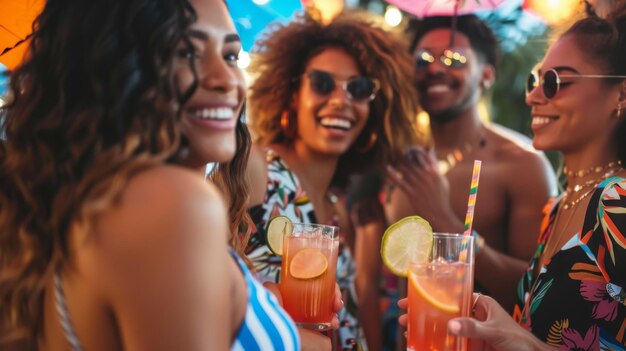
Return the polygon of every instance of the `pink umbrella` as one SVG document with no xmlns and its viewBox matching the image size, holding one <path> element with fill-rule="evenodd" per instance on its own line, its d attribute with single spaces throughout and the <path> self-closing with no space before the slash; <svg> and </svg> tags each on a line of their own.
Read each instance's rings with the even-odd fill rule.
<svg viewBox="0 0 626 351">
<path fill-rule="evenodd" d="M 431 16 L 451 16 L 459 14 L 464 14 L 473 13 L 476 11 L 494 9 L 506 0 L 387 0 L 387 2 L 398 7 L 399 8 L 420 18 Z"/>
</svg>

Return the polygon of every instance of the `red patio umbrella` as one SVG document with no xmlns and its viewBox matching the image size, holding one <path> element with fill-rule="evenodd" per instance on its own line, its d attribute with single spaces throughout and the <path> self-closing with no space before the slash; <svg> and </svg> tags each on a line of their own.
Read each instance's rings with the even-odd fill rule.
<svg viewBox="0 0 626 351">
<path fill-rule="evenodd" d="M 32 32 L 33 22 L 42 10 L 46 0 L 0 0 L 0 62 L 10 69 L 16 68 L 22 61 L 28 49 L 29 37 Z"/>
</svg>

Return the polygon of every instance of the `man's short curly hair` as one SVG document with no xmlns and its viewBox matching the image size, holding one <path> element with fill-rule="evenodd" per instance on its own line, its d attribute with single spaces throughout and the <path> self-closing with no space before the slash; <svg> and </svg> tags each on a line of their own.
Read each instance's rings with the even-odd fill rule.
<svg viewBox="0 0 626 351">
<path fill-rule="evenodd" d="M 333 184 L 342 184 L 352 172 L 368 167 L 382 166 L 399 158 L 407 146 L 417 142 L 417 135 L 412 123 L 418 111 L 417 97 L 412 83 L 413 69 L 407 45 L 400 36 L 383 29 L 372 15 L 352 12 L 341 14 L 328 24 L 323 24 L 310 16 L 304 14 L 287 24 L 275 24 L 257 44 L 254 51 L 251 71 L 256 78 L 251 87 L 248 105 L 251 125 L 258 142 L 263 145 L 274 144 L 288 144 L 293 141 L 282 131 L 280 123 L 281 115 L 290 108 L 291 97 L 299 88 L 299 79 L 310 59 L 329 47 L 341 48 L 354 58 L 362 74 L 378 79 L 382 85 L 376 97 L 370 104 L 370 112 L 367 124 L 361 134 L 348 151 L 341 156 Z M 372 132 L 379 136 L 375 146 L 366 152 L 359 151 L 370 139 Z"/>
<path fill-rule="evenodd" d="M 457 16 L 456 31 L 465 35 L 468 39 L 472 48 L 484 62 L 497 69 L 501 55 L 498 41 L 496 36 L 492 29 L 482 20 L 475 15 L 471 14 Z M 453 16 L 433 16 L 411 21 L 409 28 L 411 35 L 411 43 L 410 48 L 411 52 L 415 50 L 419 42 L 427 33 L 436 29 L 451 29 Z"/>
</svg>

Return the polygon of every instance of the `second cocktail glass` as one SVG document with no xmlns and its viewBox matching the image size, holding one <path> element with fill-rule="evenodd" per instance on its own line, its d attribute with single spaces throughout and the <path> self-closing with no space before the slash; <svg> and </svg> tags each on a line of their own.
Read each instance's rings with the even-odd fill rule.
<svg viewBox="0 0 626 351">
<path fill-rule="evenodd" d="M 337 260 L 339 244 L 339 227 L 314 224 L 293 223 L 293 231 L 284 236 L 280 289 L 284 308 L 299 326 L 311 329 L 320 330 L 329 329 L 334 313 L 333 307 L 336 281 Z"/>
<path fill-rule="evenodd" d="M 470 315 L 471 299 L 473 290 L 474 238 L 468 235 L 434 233 L 432 253 L 425 262 L 411 262 L 408 273 L 408 336 L 407 345 L 409 351 L 467 351 L 467 340 L 447 334 L 447 324 L 450 319 L 457 317 Z"/>
</svg>

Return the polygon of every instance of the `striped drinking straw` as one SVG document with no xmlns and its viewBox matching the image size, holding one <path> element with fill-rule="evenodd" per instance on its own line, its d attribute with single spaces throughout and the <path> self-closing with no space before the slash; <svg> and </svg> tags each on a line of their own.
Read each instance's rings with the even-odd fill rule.
<svg viewBox="0 0 626 351">
<path fill-rule="evenodd" d="M 481 165 L 481 160 L 475 160 L 474 163 L 469 197 L 468 202 L 468 207 L 466 216 L 465 221 L 464 230 L 464 234 L 471 235 L 472 231 L 472 224 L 474 216 L 474 212 L 475 208 L 480 175 Z"/>
</svg>

